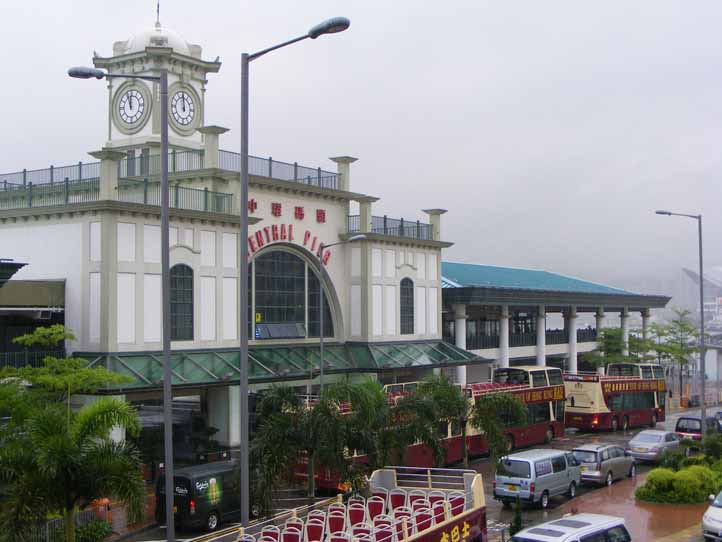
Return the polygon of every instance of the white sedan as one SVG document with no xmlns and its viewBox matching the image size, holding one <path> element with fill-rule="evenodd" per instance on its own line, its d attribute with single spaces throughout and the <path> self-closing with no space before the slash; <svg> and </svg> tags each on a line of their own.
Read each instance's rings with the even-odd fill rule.
<svg viewBox="0 0 722 542">
<path fill-rule="evenodd" d="M 709 496 L 710 504 L 703 517 L 702 524 L 703 535 L 706 541 L 722 541 L 722 491 L 717 496 L 711 495 Z"/>
</svg>

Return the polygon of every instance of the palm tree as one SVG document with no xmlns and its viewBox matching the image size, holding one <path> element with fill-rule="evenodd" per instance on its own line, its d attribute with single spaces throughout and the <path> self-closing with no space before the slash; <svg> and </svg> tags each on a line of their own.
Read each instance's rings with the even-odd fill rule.
<svg viewBox="0 0 722 542">
<path fill-rule="evenodd" d="M 345 466 L 343 421 L 338 404 L 326 394 L 319 397 L 317 401 L 307 402 L 298 396 L 291 388 L 284 386 L 274 386 L 262 398 L 259 407 L 259 426 L 255 439 L 254 454 L 257 459 L 266 463 L 260 467 L 263 472 L 260 480 L 259 495 L 264 495 L 268 498 L 269 488 L 276 484 L 285 472 L 289 473 L 301 457 L 305 457 L 307 464 L 307 496 L 312 499 L 315 495 L 315 468 L 317 464 L 337 470 L 343 470 Z"/>
<path fill-rule="evenodd" d="M 519 397 L 510 393 L 493 393 L 477 397 L 473 406 L 472 423 L 483 433 L 489 448 L 489 455 L 495 462 L 509 450 L 509 444 L 505 432 L 505 427 L 525 424 L 527 416 L 527 407 Z"/>
<path fill-rule="evenodd" d="M 24 528 L 29 522 L 43 520 L 50 514 L 62 513 L 65 520 L 66 542 L 75 542 L 75 512 L 99 498 L 113 497 L 127 506 L 131 520 L 140 519 L 144 494 L 144 486 L 139 453 L 129 442 L 114 442 L 109 433 L 115 428 L 119 428 L 134 436 L 140 431 L 140 422 L 134 409 L 127 403 L 114 398 L 101 398 L 74 412 L 57 403 L 36 403 L 35 410 L 23 420 L 22 429 L 3 433 L 0 451 L 0 478 L 6 493 L 0 517 L 1 537 L 10 540 L 19 539 Z"/>
<path fill-rule="evenodd" d="M 420 384 L 417 391 L 418 394 L 431 400 L 434 405 L 437 420 L 459 427 L 461 432 L 463 464 L 466 469 L 469 464 L 467 441 L 467 424 L 472 414 L 472 404 L 468 399 L 461 388 L 446 377 L 447 376 L 433 376 L 427 379 Z"/>
</svg>

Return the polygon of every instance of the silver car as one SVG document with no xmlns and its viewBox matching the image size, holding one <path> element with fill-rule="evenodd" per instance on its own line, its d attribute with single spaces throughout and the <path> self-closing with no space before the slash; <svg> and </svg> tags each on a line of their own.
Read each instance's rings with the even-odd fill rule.
<svg viewBox="0 0 722 542">
<path fill-rule="evenodd" d="M 651 461 L 656 462 L 665 450 L 679 448 L 681 440 L 680 436 L 675 432 L 659 430 L 646 430 L 640 432 L 629 441 L 627 448 L 627 452 L 636 459 L 642 461 Z"/>
<path fill-rule="evenodd" d="M 580 464 L 582 481 L 592 482 L 598 484 L 612 485 L 615 480 L 636 475 L 635 459 L 620 446 L 609 444 L 587 444 L 573 450 L 574 457 Z"/>
</svg>

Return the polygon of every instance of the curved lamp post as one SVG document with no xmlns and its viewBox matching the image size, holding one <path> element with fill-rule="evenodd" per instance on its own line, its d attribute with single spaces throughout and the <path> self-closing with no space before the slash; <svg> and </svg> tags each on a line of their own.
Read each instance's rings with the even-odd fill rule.
<svg viewBox="0 0 722 542">
<path fill-rule="evenodd" d="M 248 524 L 250 503 L 249 494 L 249 465 L 248 396 L 248 267 L 248 247 L 247 243 L 248 231 L 248 158 L 249 94 L 249 63 L 270 52 L 306 39 L 316 39 L 323 35 L 341 32 L 350 27 L 350 20 L 343 17 L 336 17 L 327 20 L 311 28 L 306 34 L 251 54 L 245 52 L 241 56 L 241 103 L 240 188 L 240 261 L 239 265 L 240 285 L 239 300 L 240 316 L 239 320 L 240 332 L 239 339 L 240 429 L 240 472 L 241 522 L 244 527 Z"/>
<path fill-rule="evenodd" d="M 706 386 L 706 361 L 705 332 L 704 305 L 704 289 L 703 266 L 702 222 L 702 214 L 696 215 L 672 212 L 667 210 L 656 210 L 655 214 L 666 216 L 677 216 L 689 218 L 697 220 L 698 226 L 699 277 L 700 279 L 699 293 L 700 299 L 700 363 L 701 383 L 700 387 L 701 403 L 701 414 L 702 432 L 704 433 L 706 429 L 706 398 L 705 394 Z M 718 392 L 718 398 L 715 403 L 719 400 L 719 393 Z"/>
<path fill-rule="evenodd" d="M 168 79 L 166 70 L 161 70 L 158 76 L 108 73 L 95 68 L 85 67 L 74 67 L 67 70 L 70 77 L 82 79 L 109 79 L 114 78 L 139 79 L 158 82 L 160 93 L 161 143 L 161 177 L 160 181 L 161 201 L 161 266 L 162 288 L 162 336 L 164 451 L 166 536 L 169 541 L 174 541 L 175 528 L 173 519 L 174 491 L 174 475 L 172 429 L 172 375 L 170 358 L 171 342 L 169 258 L 169 204 L 168 181 Z"/>
</svg>

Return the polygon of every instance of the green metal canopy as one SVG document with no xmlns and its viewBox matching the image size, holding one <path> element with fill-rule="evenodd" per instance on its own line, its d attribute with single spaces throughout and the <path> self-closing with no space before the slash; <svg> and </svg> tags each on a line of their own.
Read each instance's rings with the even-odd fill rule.
<svg viewBox="0 0 722 542">
<path fill-rule="evenodd" d="M 324 370 L 325 374 L 375 373 L 412 368 L 428 368 L 482 363 L 484 359 L 448 343 L 440 341 L 421 342 L 328 344 L 324 346 Z M 320 364 L 319 348 L 317 344 L 253 346 L 249 349 L 249 379 L 251 384 L 300 380 L 318 376 Z M 173 385 L 177 387 L 188 387 L 228 385 L 238 380 L 238 349 L 215 349 L 174 351 L 171 356 Z M 90 366 L 102 366 L 110 370 L 130 377 L 133 381 L 112 387 L 108 392 L 136 391 L 162 388 L 162 352 L 124 352 L 120 353 L 75 353 L 74 356 L 87 359 Z"/>
</svg>

